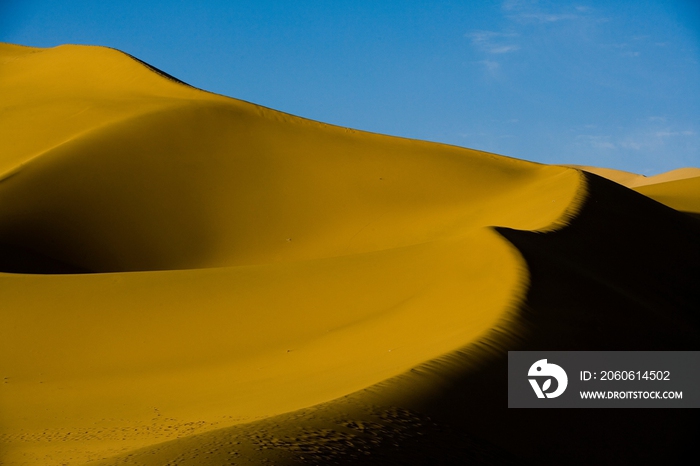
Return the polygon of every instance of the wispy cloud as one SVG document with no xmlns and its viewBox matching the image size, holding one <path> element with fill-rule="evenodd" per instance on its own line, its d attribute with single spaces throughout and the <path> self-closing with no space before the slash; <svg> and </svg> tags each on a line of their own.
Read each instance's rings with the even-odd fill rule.
<svg viewBox="0 0 700 466">
<path fill-rule="evenodd" d="M 660 130 L 651 130 L 647 129 L 627 133 L 614 136 L 610 135 L 602 135 L 580 134 L 576 136 L 577 143 L 587 145 L 592 148 L 605 150 L 620 149 L 639 151 L 643 151 L 656 150 L 664 147 L 667 142 L 672 138 L 695 136 L 697 133 L 691 130 L 672 130 L 668 129 Z"/>
<path fill-rule="evenodd" d="M 478 30 L 465 34 L 471 38 L 473 43 L 482 43 L 490 41 L 493 37 L 505 37 L 512 36 L 515 34 L 507 33 L 496 32 L 492 31 Z"/>
<path fill-rule="evenodd" d="M 546 24 L 557 23 L 567 21 L 574 21 L 583 20 L 601 22 L 609 21 L 609 18 L 597 17 L 594 9 L 586 5 L 562 5 L 556 2 L 550 2 L 550 5 L 543 6 L 536 0 L 506 0 L 501 4 L 501 8 L 504 13 L 505 17 L 516 22 L 526 24 Z"/>
<path fill-rule="evenodd" d="M 637 57 L 641 55 L 641 52 L 634 50 L 630 50 L 630 43 L 608 43 L 606 44 L 600 44 L 600 47 L 607 49 L 619 50 L 619 55 L 627 57 Z M 637 41 L 642 39 L 633 38 L 632 41 L 636 40 Z"/>
<path fill-rule="evenodd" d="M 512 42 L 514 38 L 518 35 L 514 33 L 508 33 L 489 31 L 474 31 L 465 35 L 470 38 L 472 44 L 481 51 L 484 52 L 494 54 L 503 54 L 519 50 L 520 46 Z"/>
<path fill-rule="evenodd" d="M 640 151 L 643 149 L 651 149 L 659 144 L 653 144 L 648 137 L 630 136 L 618 142 L 618 147 L 625 149 L 631 149 L 636 151 Z"/>
<path fill-rule="evenodd" d="M 686 136 L 692 136 L 696 134 L 694 131 L 659 131 L 653 134 L 657 137 L 665 138 L 664 137 Z"/>
<path fill-rule="evenodd" d="M 574 14 L 556 14 L 539 12 L 535 13 L 523 13 L 525 12 L 513 15 L 509 15 L 510 18 L 521 22 L 526 22 L 549 23 L 557 22 L 567 20 L 572 20 L 577 19 L 581 16 Z"/>
<path fill-rule="evenodd" d="M 615 149 L 616 145 L 610 142 L 611 136 L 603 135 L 582 135 L 584 134 L 576 136 L 576 140 L 597 149 Z"/>
<path fill-rule="evenodd" d="M 502 4 L 502 9 L 506 11 L 509 11 L 519 9 L 523 7 L 525 2 L 522 0 L 505 0 Z"/>
<path fill-rule="evenodd" d="M 590 12 L 590 7 L 586 6 L 577 6 L 567 8 L 563 11 L 553 11 L 540 7 L 536 1 L 529 1 L 507 0 L 500 5 L 507 18 L 522 23 L 538 23 L 540 24 L 574 20 L 584 17 Z"/>
<path fill-rule="evenodd" d="M 519 45 L 514 43 L 514 39 L 518 37 L 518 34 L 507 32 L 502 32 L 478 30 L 465 34 L 470 40 L 472 45 L 475 49 L 489 57 L 478 62 L 484 69 L 487 75 L 492 78 L 498 78 L 501 66 L 499 62 L 495 60 L 495 56 L 504 55 L 514 52 L 520 49 Z"/>
<path fill-rule="evenodd" d="M 497 54 L 501 54 L 516 51 L 521 48 L 517 45 L 504 45 L 502 46 L 494 46 L 489 49 L 489 53 Z"/>
<path fill-rule="evenodd" d="M 484 60 L 479 63 L 481 63 L 488 69 L 492 71 L 496 71 L 499 69 L 500 65 L 498 62 L 489 60 Z"/>
<path fill-rule="evenodd" d="M 671 138 L 692 136 L 696 133 L 692 131 L 679 131 L 663 130 L 661 131 L 652 131 L 629 135 L 623 138 L 619 141 L 618 146 L 624 149 L 631 149 L 637 151 L 657 149 L 663 147 Z"/>
<path fill-rule="evenodd" d="M 502 64 L 508 63 L 506 58 L 524 48 L 523 41 L 531 48 L 535 45 L 530 38 L 532 32 L 525 24 L 543 24 L 577 20 L 581 18 L 592 18 L 594 13 L 589 6 L 581 5 L 570 5 L 566 8 L 546 9 L 541 6 L 537 0 L 504 0 L 500 5 L 505 18 L 510 20 L 511 24 L 505 31 L 477 30 L 466 33 L 465 37 L 469 39 L 473 48 L 485 56 L 479 62 L 491 76 L 496 76 Z M 519 35 L 522 31 L 524 36 Z"/>
<path fill-rule="evenodd" d="M 498 77 L 500 69 L 500 63 L 492 60 L 483 60 L 479 62 L 484 68 L 484 69 L 489 76 L 494 78 Z"/>
</svg>

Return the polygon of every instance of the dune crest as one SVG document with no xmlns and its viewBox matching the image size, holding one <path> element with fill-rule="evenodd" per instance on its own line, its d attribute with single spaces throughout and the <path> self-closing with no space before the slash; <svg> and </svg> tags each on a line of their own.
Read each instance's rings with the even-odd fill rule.
<svg viewBox="0 0 700 466">
<path fill-rule="evenodd" d="M 629 251 L 617 235 L 646 214 L 664 220 L 655 238 L 668 238 L 678 248 L 691 248 L 697 233 L 694 221 L 625 188 L 569 167 L 542 165 L 464 148 L 362 132 L 312 121 L 193 88 L 117 50 L 79 45 L 41 49 L 0 44 L 0 89 L 3 95 L 0 125 L 7 135 L 0 142 L 0 371 L 0 459 L 7 464 L 81 464 L 100 460 L 107 464 L 225 464 L 223 457 L 183 453 L 215 442 L 222 455 L 237 436 L 248 439 L 234 457 L 257 465 L 266 455 L 251 433 L 265 431 L 275 460 L 287 465 L 301 461 L 291 439 L 296 429 L 295 419 L 303 419 L 318 432 L 342 419 L 350 433 L 331 428 L 338 443 L 367 434 L 356 422 L 376 422 L 387 439 L 399 431 L 404 441 L 414 441 L 428 416 L 444 416 L 440 400 L 451 400 L 458 390 L 490 390 L 480 374 L 501 368 L 503 353 L 514 341 L 538 341 L 522 313 L 531 306 L 551 325 L 551 302 L 532 295 L 556 266 L 595 283 L 593 296 L 618 297 L 594 279 L 609 269 L 579 253 L 573 242 L 604 241 L 603 251 Z M 663 329 L 667 318 L 654 310 L 672 308 L 667 299 L 639 291 L 636 282 L 614 279 L 626 309 L 651 308 Z M 588 229 L 602 218 L 615 222 L 616 213 L 591 210 L 590 203 L 607 198 L 623 212 L 635 212 L 608 240 L 604 226 Z M 490 434 L 485 420 L 486 451 L 507 457 L 532 454 Z M 313 436 L 302 450 L 314 461 L 339 458 L 344 446 L 324 450 L 325 440 Z M 674 286 L 679 313 L 698 303 L 689 281 Z M 492 394 L 478 392 L 485 405 L 461 404 L 455 412 L 488 416 L 483 408 L 497 403 Z M 379 465 L 390 440 L 365 449 Z M 469 429 L 445 415 L 445 421 L 458 437 Z M 672 177 L 648 188 L 700 179 Z M 631 255 L 619 273 L 640 269 Z M 687 341 L 695 341 L 694 317 L 681 315 L 691 323 Z M 682 272 L 693 257 L 691 253 L 675 262 Z M 541 252 L 560 241 L 559 254 Z M 558 265 L 541 267 L 545 256 Z"/>
<path fill-rule="evenodd" d="M 577 166 L 571 165 L 588 172 L 593 173 L 621 184 L 677 210 L 697 216 L 700 212 L 700 168 L 686 167 L 648 177 L 618 170 L 602 168 Z"/>
</svg>

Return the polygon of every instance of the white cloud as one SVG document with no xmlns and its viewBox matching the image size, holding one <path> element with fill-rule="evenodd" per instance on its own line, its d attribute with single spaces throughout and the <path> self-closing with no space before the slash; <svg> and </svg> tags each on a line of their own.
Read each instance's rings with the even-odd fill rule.
<svg viewBox="0 0 700 466">
<path fill-rule="evenodd" d="M 498 61 L 486 59 L 486 60 L 477 61 L 471 63 L 474 63 L 481 67 L 486 77 L 497 80 L 502 78 L 501 71 L 501 65 Z"/>
<path fill-rule="evenodd" d="M 506 33 L 490 31 L 475 31 L 465 35 L 471 39 L 472 44 L 482 52 L 493 54 L 503 54 L 516 51 L 520 49 L 519 45 L 511 43 L 511 38 L 517 37 L 517 34 L 513 33 Z"/>
<path fill-rule="evenodd" d="M 592 19 L 593 10 L 589 6 L 583 5 L 567 5 L 563 7 L 556 8 L 555 11 L 540 6 L 537 0 L 526 1 L 522 0 L 507 0 L 502 3 L 502 8 L 507 18 L 522 23 L 537 23 L 542 24 L 585 19 Z M 556 1 L 551 3 L 557 5 Z"/>
<path fill-rule="evenodd" d="M 670 142 L 670 138 L 694 136 L 698 133 L 691 130 L 673 130 L 669 129 L 657 130 L 651 130 L 647 128 L 616 135 L 617 136 L 605 135 L 580 134 L 576 136 L 576 141 L 595 149 L 607 150 L 616 149 L 622 149 L 631 150 L 639 152 L 644 151 L 652 151 L 662 150 Z M 661 117 L 650 117 L 653 118 L 663 118 Z"/>
<path fill-rule="evenodd" d="M 650 148 L 652 145 L 648 139 L 643 137 L 642 138 L 638 138 L 631 136 L 633 137 L 627 137 L 619 142 L 619 147 L 626 149 L 630 149 L 639 151 L 645 148 Z"/>
<path fill-rule="evenodd" d="M 600 47 L 607 49 L 618 49 L 620 56 L 631 57 L 637 57 L 641 55 L 641 52 L 629 49 L 630 45 L 627 43 L 611 43 L 613 44 L 607 43 L 609 44 L 600 44 Z"/>
<path fill-rule="evenodd" d="M 607 149 L 614 149 L 616 146 L 613 144 L 612 143 L 603 141 L 601 142 L 596 141 L 591 144 L 595 147 L 597 147 Z"/>
<path fill-rule="evenodd" d="M 502 3 L 502 9 L 508 11 L 521 8 L 524 2 L 521 0 L 507 0 Z"/>
<path fill-rule="evenodd" d="M 485 60 L 478 62 L 480 63 L 485 67 L 486 71 L 490 73 L 491 75 L 495 75 L 498 71 L 500 69 L 500 65 L 498 62 L 491 60 Z"/>
<path fill-rule="evenodd" d="M 656 138 L 657 137 L 664 138 L 664 137 L 685 136 L 690 136 L 695 135 L 695 131 L 659 131 L 655 133 Z"/>
<path fill-rule="evenodd" d="M 573 14 L 557 14 L 537 12 L 538 13 L 521 13 L 516 15 L 512 15 L 511 18 L 522 22 L 528 22 L 551 23 L 565 20 L 569 20 L 578 19 L 580 16 Z"/>
<path fill-rule="evenodd" d="M 601 149 L 615 149 L 616 145 L 610 142 L 610 136 L 592 135 L 579 135 L 575 138 L 580 141 L 583 141 L 589 145 L 594 148 Z"/>
<path fill-rule="evenodd" d="M 490 31 L 481 30 L 477 30 L 465 35 L 471 38 L 473 43 L 487 43 L 495 38 L 510 37 L 514 37 L 518 35 L 514 33 L 509 33 Z"/>
<path fill-rule="evenodd" d="M 516 51 L 521 48 L 517 45 L 505 45 L 501 46 L 493 46 L 491 47 L 487 50 L 489 53 L 498 54 L 506 53 Z"/>
<path fill-rule="evenodd" d="M 681 136 L 691 136 L 695 135 L 695 131 L 675 131 L 669 129 L 641 132 L 624 137 L 619 144 L 622 148 L 637 150 L 649 150 L 663 147 L 668 139 Z"/>
</svg>

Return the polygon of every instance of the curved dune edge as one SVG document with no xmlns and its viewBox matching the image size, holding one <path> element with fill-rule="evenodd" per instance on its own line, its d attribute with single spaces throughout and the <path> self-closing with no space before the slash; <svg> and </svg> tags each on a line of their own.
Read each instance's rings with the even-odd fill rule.
<svg viewBox="0 0 700 466">
<path fill-rule="evenodd" d="M 635 187 L 634 190 L 642 194 L 677 210 L 686 213 L 693 214 L 697 217 L 700 213 L 700 176 L 697 176 L 675 180 L 662 182 L 650 185 Z"/>
<path fill-rule="evenodd" d="M 695 350 L 700 346 L 700 293 L 697 289 L 700 228 L 692 219 L 605 180 L 587 175 L 587 198 L 567 227 L 547 233 L 499 229 L 525 258 L 532 279 L 524 303 L 514 303 L 513 312 L 501 324 L 471 344 L 369 388 L 330 402 L 251 423 L 220 429 L 155 445 L 97 463 L 103 466 L 121 464 L 288 464 L 420 464 L 619 464 L 621 458 L 632 463 L 679 463 L 692 451 L 697 432 L 696 415 L 690 410 L 509 410 L 506 406 L 507 367 L 506 350 L 658 350 L 662 351 Z M 642 243 L 647 247 L 645 256 L 638 254 Z M 664 436 L 651 426 L 663 426 Z"/>
<path fill-rule="evenodd" d="M 646 176 L 620 170 L 598 167 L 575 165 L 564 165 L 566 166 L 578 169 L 595 174 L 616 182 L 630 188 L 634 188 L 668 182 L 671 182 L 700 176 L 700 168 L 690 167 L 676 169 L 666 172 L 651 176 Z"/>
<path fill-rule="evenodd" d="M 692 251 L 697 231 L 679 213 L 623 191 L 569 168 L 539 165 L 466 149 L 359 132 L 302 119 L 177 84 L 113 50 L 77 46 L 31 50 L 30 60 L 13 46 L 0 46 L 7 72 L 0 81 L 14 99 L 3 114 L 17 139 L 4 142 L 0 170 L 0 203 L 0 243 L 17 256 L 31 250 L 43 267 L 58 262 L 78 270 L 110 273 L 71 275 L 0 274 L 3 313 L 0 317 L 0 366 L 8 373 L 0 387 L 0 451 L 6 463 L 78 464 L 113 456 L 107 463 L 158 464 L 226 464 L 232 460 L 256 465 L 266 458 L 284 463 L 352 460 L 359 450 L 378 464 L 416 451 L 406 444 L 433 446 L 432 457 L 460 460 L 479 456 L 521 457 L 529 452 L 494 433 L 507 418 L 497 400 L 505 350 L 542 343 L 541 331 L 560 324 L 537 292 L 556 299 L 559 267 L 575 276 L 561 288 L 590 283 L 573 293 L 593 296 L 593 306 L 619 315 L 608 303 L 621 299 L 625 310 L 649 314 L 662 309 L 686 323 L 682 328 L 646 317 L 636 324 L 661 347 L 672 340 L 679 348 L 697 336 L 694 319 L 683 314 L 700 302 L 689 290 L 694 279 Z M 642 231 L 639 216 L 659 224 L 640 237 L 651 242 L 660 276 L 637 277 L 638 283 L 608 276 L 599 250 L 618 255 L 637 248 L 619 239 Z M 577 333 L 567 341 L 568 323 L 553 333 L 572 349 L 610 342 L 621 324 L 614 319 L 598 341 Z M 623 277 L 646 268 L 631 254 L 618 272 Z M 669 284 L 664 252 L 684 279 Z M 45 118 L 46 134 L 26 133 L 37 118 Z M 599 203 L 612 206 L 614 213 L 591 211 Z M 554 243 L 554 263 L 544 251 Z M 534 313 L 540 324 L 522 318 Z M 7 267 L 28 266 L 13 260 Z"/>
<path fill-rule="evenodd" d="M 62 265 L 99 274 L 0 274 L 4 311 L 0 333 L 3 374 L 0 427 L 6 463 L 78 464 L 184 435 L 296 410 L 363 390 L 476 340 L 496 326 L 525 293 L 528 278 L 518 254 L 489 227 L 495 225 L 547 230 L 568 219 L 580 190 L 580 176 L 575 170 L 544 166 L 460 148 L 364 133 L 317 123 L 190 88 L 163 78 L 115 50 L 72 46 L 43 50 L 3 46 L 5 71 L 0 84 L 10 91 L 1 123 L 12 130 L 12 138 L 3 142 L 0 196 L 13 201 L 0 203 L 0 242 L 11 258 L 6 267 Z M 25 261 L 28 250 L 36 261 Z"/>
<path fill-rule="evenodd" d="M 649 177 L 623 171 L 603 168 L 568 165 L 609 179 L 632 189 L 672 208 L 696 216 L 700 213 L 700 168 L 694 168 L 690 167 L 677 169 Z"/>
</svg>

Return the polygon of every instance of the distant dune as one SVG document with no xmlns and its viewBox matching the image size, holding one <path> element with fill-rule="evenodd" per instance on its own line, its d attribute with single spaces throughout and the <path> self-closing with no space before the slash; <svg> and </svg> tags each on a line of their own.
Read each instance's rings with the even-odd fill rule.
<svg viewBox="0 0 700 466">
<path fill-rule="evenodd" d="M 612 169 L 589 167 L 578 167 L 588 172 L 594 173 L 619 183 L 677 210 L 696 216 L 700 216 L 700 168 L 681 168 L 657 175 L 649 177 Z"/>
<path fill-rule="evenodd" d="M 700 346 L 700 169 L 688 168 L 648 178 L 613 170 L 543 165 L 464 148 L 385 136 L 320 123 L 196 89 L 118 50 L 68 45 L 47 50 L 0 43 L 0 461 L 4 465 L 455 464 L 672 464 L 697 441 L 697 416 L 683 410 L 507 410 L 505 362 L 508 350 L 698 350 Z"/>
</svg>

